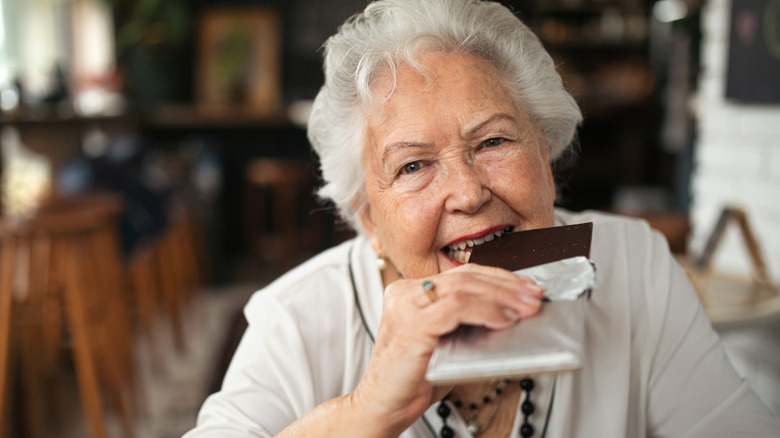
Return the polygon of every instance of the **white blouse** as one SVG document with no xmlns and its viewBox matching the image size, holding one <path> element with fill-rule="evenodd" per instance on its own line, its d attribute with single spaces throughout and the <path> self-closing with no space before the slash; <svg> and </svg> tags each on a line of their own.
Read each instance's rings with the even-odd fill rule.
<svg viewBox="0 0 780 438">
<path fill-rule="evenodd" d="M 594 223 L 591 257 L 597 268 L 597 284 L 589 304 L 586 322 L 584 364 L 578 371 L 533 376 L 536 384 L 530 396 L 538 409 L 529 417 L 538 437 L 616 437 L 722 437 L 751 436 L 780 437 L 780 423 L 753 393 L 746 381 L 736 374 L 683 271 L 674 260 L 663 237 L 641 221 L 594 212 L 574 213 L 556 209 L 557 224 Z M 253 295 L 244 311 L 249 325 L 232 360 L 221 390 L 208 398 L 201 409 L 196 427 L 184 437 L 271 437 L 316 406 L 353 390 L 366 369 L 382 312 L 383 285 L 375 263 L 376 257 L 366 237 L 360 236 L 311 259 Z M 442 422 L 435 412 L 437 403 L 401 436 L 405 438 L 436 438 Z M 470 437 L 462 418 L 455 411 L 446 421 L 458 437 Z M 518 436 L 524 415 L 518 409 L 512 435 Z"/>
</svg>

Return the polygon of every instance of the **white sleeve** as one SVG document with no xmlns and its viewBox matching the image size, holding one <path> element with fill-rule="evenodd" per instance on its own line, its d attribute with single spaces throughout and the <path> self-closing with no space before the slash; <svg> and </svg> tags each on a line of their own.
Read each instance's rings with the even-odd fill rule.
<svg viewBox="0 0 780 438">
<path fill-rule="evenodd" d="M 196 427 L 186 434 L 184 438 L 221 437 L 272 437 L 314 407 L 313 379 L 303 338 L 293 315 L 272 296 L 261 293 L 255 296 L 247 311 L 249 325 L 232 359 L 220 391 L 212 395 L 206 400 L 199 413 Z"/>
<path fill-rule="evenodd" d="M 654 348 L 648 385 L 648 435 L 656 437 L 780 437 L 780 423 L 750 389 L 749 384 L 737 374 L 684 272 L 672 257 L 662 236 L 654 233 L 649 259 L 645 265 L 647 316 L 656 327 L 650 332 L 658 334 L 647 348 Z"/>
</svg>

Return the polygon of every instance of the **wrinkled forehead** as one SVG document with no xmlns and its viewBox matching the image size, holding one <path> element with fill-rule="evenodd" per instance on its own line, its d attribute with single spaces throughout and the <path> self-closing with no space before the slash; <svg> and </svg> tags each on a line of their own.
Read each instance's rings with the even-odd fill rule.
<svg viewBox="0 0 780 438">
<path fill-rule="evenodd" d="M 382 123 L 387 114 L 386 109 L 396 101 L 404 99 L 411 101 L 443 90 L 447 98 L 481 95 L 498 97 L 511 105 L 513 110 L 528 114 L 518 103 L 509 81 L 490 62 L 472 55 L 455 51 L 426 50 L 418 52 L 413 58 L 393 64 L 386 62 L 377 70 L 370 83 L 371 98 L 361 103 L 361 111 L 372 124 Z"/>
</svg>

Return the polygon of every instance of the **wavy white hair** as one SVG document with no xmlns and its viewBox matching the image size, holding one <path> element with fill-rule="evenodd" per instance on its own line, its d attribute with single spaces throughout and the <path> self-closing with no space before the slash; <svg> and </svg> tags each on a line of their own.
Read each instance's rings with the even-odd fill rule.
<svg viewBox="0 0 780 438">
<path fill-rule="evenodd" d="M 575 101 L 564 88 L 551 58 L 534 34 L 507 8 L 497 3 L 474 0 L 381 0 L 368 5 L 363 12 L 348 19 L 324 45 L 324 62 L 325 82 L 315 99 L 308 125 L 308 138 L 319 157 L 324 184 L 319 191 L 320 197 L 333 201 L 343 219 L 358 231 L 362 230 L 358 214 L 367 202 L 365 192 L 365 172 L 362 162 L 366 125 L 366 112 L 376 100 L 372 90 L 373 81 L 382 73 L 389 72 L 394 75 L 399 65 L 407 64 L 425 74 L 413 57 L 422 50 L 435 50 L 463 53 L 489 62 L 501 72 L 519 107 L 525 110 L 531 122 L 545 134 L 552 161 L 560 156 L 572 142 L 582 115 Z"/>
</svg>

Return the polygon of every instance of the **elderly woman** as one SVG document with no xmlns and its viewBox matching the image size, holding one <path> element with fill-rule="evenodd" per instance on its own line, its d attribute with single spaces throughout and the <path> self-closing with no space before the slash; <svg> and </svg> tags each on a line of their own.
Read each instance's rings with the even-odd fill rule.
<svg viewBox="0 0 780 438">
<path fill-rule="evenodd" d="M 325 45 L 325 83 L 315 100 L 308 135 L 321 160 L 324 183 L 320 195 L 334 202 L 343 218 L 359 231 L 357 237 L 310 260 L 254 295 L 245 310 L 249 325 L 219 391 L 205 402 L 194 430 L 186 437 L 292 436 L 421 437 L 507 437 L 780 436 L 778 422 L 733 369 L 682 270 L 675 264 L 663 238 L 642 222 L 591 212 L 574 214 L 554 207 L 556 193 L 551 164 L 571 144 L 581 114 L 537 38 L 508 10 L 499 4 L 470 0 L 384 0 L 369 5 L 363 13 L 348 20 Z M 581 222 L 594 222 L 591 258 L 598 267 L 598 284 L 587 312 L 583 366 L 578 370 L 439 387 L 425 380 L 426 369 L 439 338 L 464 323 L 502 330 L 541 310 L 544 291 L 528 279 L 504 270 L 466 263 L 471 247 L 511 232 Z"/>
</svg>

